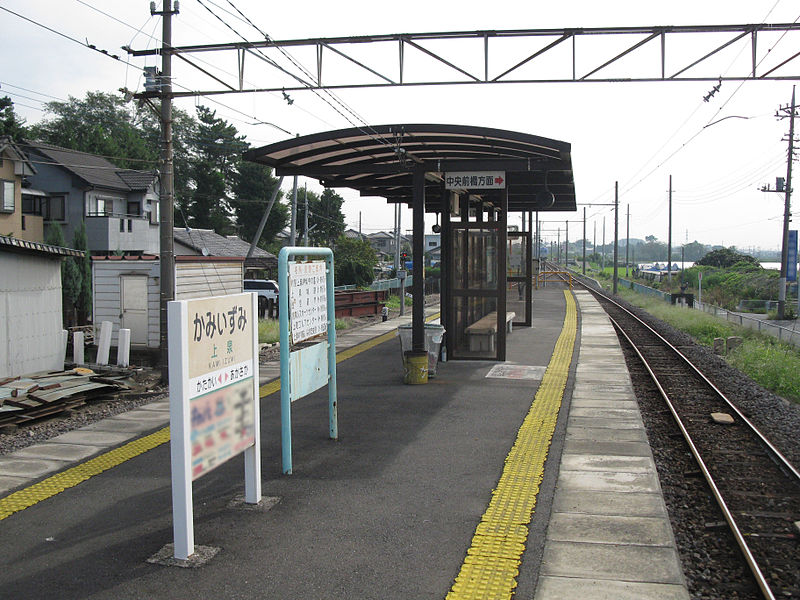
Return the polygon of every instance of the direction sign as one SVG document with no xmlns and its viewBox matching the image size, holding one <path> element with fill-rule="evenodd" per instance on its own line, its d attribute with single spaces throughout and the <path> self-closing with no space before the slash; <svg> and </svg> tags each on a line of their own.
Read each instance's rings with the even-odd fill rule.
<svg viewBox="0 0 800 600">
<path fill-rule="evenodd" d="M 506 185 L 506 175 L 505 171 L 461 171 L 457 172 L 444 172 L 445 188 L 448 189 L 505 189 Z"/>
</svg>

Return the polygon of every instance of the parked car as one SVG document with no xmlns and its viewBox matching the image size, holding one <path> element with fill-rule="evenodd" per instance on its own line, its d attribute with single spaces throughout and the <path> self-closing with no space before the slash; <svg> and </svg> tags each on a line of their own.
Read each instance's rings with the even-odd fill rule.
<svg viewBox="0 0 800 600">
<path fill-rule="evenodd" d="M 256 292 L 258 296 L 258 305 L 259 315 L 262 316 L 266 313 L 270 300 L 273 301 L 273 306 L 277 307 L 277 303 L 279 295 L 278 283 L 272 280 L 245 279 L 243 282 L 244 286 L 244 291 Z"/>
</svg>

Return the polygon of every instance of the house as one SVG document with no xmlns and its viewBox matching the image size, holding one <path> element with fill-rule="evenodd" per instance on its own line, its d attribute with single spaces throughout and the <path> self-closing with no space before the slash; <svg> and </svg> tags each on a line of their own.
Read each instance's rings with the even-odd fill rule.
<svg viewBox="0 0 800 600">
<path fill-rule="evenodd" d="M 174 231 L 174 252 L 176 256 L 183 255 L 218 257 L 246 257 L 250 249 L 250 243 L 236 236 L 222 236 L 209 229 L 176 229 Z M 269 271 L 273 272 L 277 270 L 277 256 L 260 248 L 256 247 L 251 257 L 244 260 L 245 278 L 249 278 L 249 274 L 254 274 L 261 271 Z"/>
<path fill-rule="evenodd" d="M 352 228 L 347 228 L 343 234 L 344 237 L 350 239 L 357 239 L 366 240 L 367 236 Z"/>
<path fill-rule="evenodd" d="M 0 304 L 3 308 L 0 312 L 0 378 L 51 370 L 63 370 L 62 310 L 61 261 L 67 256 L 83 257 L 85 253 L 74 250 L 0 235 Z"/>
<path fill-rule="evenodd" d="M 160 344 L 159 328 L 160 276 L 160 261 L 157 255 L 131 255 L 127 256 L 111 255 L 94 255 L 92 260 L 93 313 L 96 328 L 104 321 L 112 322 L 112 346 L 118 345 L 118 332 L 120 328 L 131 329 L 131 344 L 133 348 L 158 348 Z M 243 289 L 244 257 L 222 257 L 187 255 L 175 255 L 175 300 L 241 293 Z"/>
<path fill-rule="evenodd" d="M 1 136 L 0 141 L 0 235 L 31 241 L 40 242 L 44 241 L 43 219 L 40 213 L 35 212 L 34 207 L 28 204 L 23 196 L 23 186 L 26 178 L 36 173 L 36 169 L 21 148 L 9 136 Z"/>
<path fill-rule="evenodd" d="M 28 176 L 29 187 L 23 191 L 23 200 L 43 217 L 45 230 L 50 223 L 60 223 L 66 240 L 72 239 L 81 222 L 85 222 L 89 251 L 98 254 L 157 254 L 159 250 L 159 183 L 157 171 L 142 171 L 119 168 L 103 157 L 39 142 L 26 142 L 25 151 L 37 172 Z"/>
<path fill-rule="evenodd" d="M 379 232 L 370 234 L 366 236 L 367 241 L 370 243 L 376 252 L 381 258 L 385 257 L 391 259 L 394 257 L 396 250 L 396 243 L 394 234 L 381 231 Z M 401 252 L 405 249 L 410 252 L 411 244 L 411 238 L 407 236 L 401 235 L 400 238 Z"/>
</svg>

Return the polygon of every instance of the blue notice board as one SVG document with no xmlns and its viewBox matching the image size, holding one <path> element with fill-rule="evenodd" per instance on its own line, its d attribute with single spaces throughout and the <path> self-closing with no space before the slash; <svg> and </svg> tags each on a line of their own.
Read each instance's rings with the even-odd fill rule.
<svg viewBox="0 0 800 600">
<path fill-rule="evenodd" d="M 797 257 L 798 245 L 797 230 L 789 230 L 788 235 L 787 269 L 787 281 L 793 282 L 797 280 Z"/>
</svg>

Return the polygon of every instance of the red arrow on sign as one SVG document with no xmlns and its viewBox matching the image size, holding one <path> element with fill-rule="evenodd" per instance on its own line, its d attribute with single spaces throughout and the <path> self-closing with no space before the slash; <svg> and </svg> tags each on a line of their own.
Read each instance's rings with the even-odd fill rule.
<svg viewBox="0 0 800 600">
<path fill-rule="evenodd" d="M 504 180 L 502 177 L 496 177 L 495 180 L 495 184 L 499 185 L 503 185 L 502 184 Z"/>
</svg>

